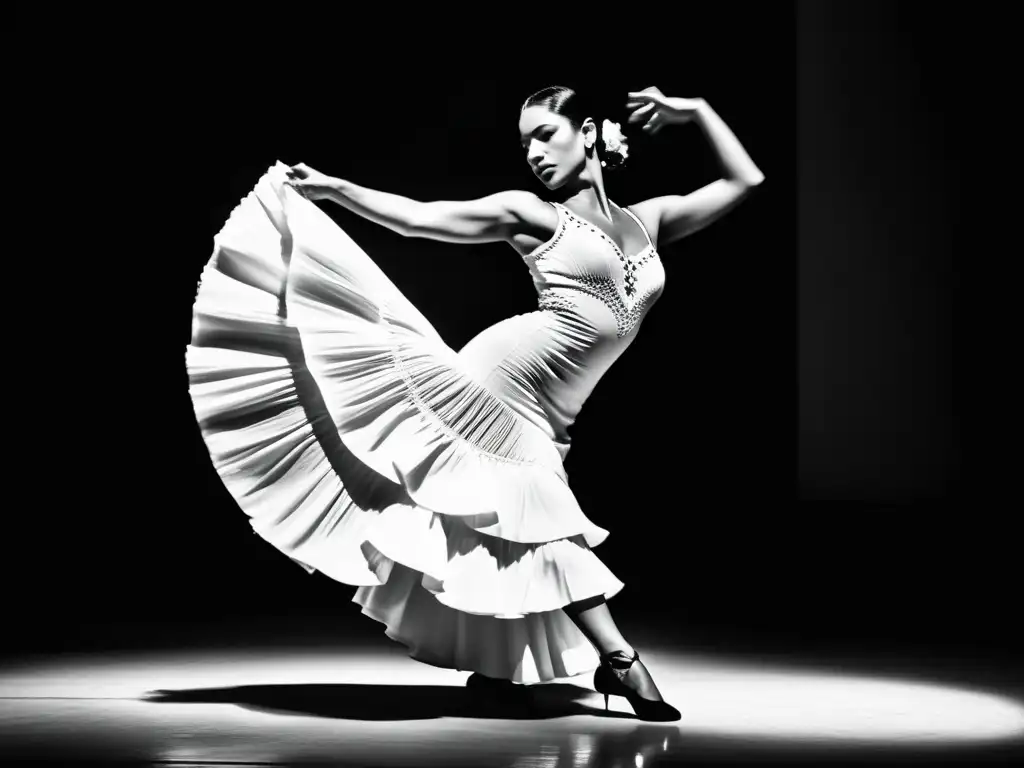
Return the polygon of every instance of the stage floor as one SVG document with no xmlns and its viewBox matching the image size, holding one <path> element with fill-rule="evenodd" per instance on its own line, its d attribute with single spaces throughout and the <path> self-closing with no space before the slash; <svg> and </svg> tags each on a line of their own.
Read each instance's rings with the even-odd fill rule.
<svg viewBox="0 0 1024 768">
<path fill-rule="evenodd" d="M 641 767 L 711 763 L 908 761 L 980 763 L 1005 760 L 1024 744 L 1024 695 L 1016 678 L 997 668 L 944 666 L 922 659 L 838 658 L 716 653 L 652 636 L 634 641 L 666 698 L 682 711 L 682 721 L 666 724 L 638 722 L 625 699 L 612 699 L 609 713 L 587 676 L 531 687 L 524 704 L 505 703 L 464 689 L 468 673 L 424 666 L 407 658 L 402 647 L 385 639 L 354 638 L 346 644 L 308 628 L 275 634 L 220 627 L 204 645 L 201 627 L 180 647 L 39 654 L 8 661 L 0 671 L 0 760 L 72 764 L 227 765 L 444 766 L 577 768 L 599 766 Z"/>
</svg>

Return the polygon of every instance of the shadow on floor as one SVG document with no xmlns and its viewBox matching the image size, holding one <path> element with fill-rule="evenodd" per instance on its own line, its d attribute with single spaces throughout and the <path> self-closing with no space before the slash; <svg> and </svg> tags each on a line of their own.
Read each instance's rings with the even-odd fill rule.
<svg viewBox="0 0 1024 768">
<path fill-rule="evenodd" d="M 583 704 L 581 700 L 594 695 L 593 691 L 572 684 L 551 684 L 532 686 L 499 695 L 452 686 L 425 685 L 303 684 L 262 685 L 151 691 L 143 697 L 144 701 L 160 703 L 226 703 L 261 712 L 297 714 L 328 718 L 375 721 L 426 720 L 446 717 L 463 718 L 535 720 L 584 715 L 613 718 L 636 719 L 630 714 L 606 710 Z"/>
</svg>

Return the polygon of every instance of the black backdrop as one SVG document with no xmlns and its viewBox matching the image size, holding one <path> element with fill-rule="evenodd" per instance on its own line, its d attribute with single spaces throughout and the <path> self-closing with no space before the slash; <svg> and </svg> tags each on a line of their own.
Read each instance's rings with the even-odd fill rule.
<svg viewBox="0 0 1024 768">
<path fill-rule="evenodd" d="M 77 377 L 74 406 L 35 418 L 41 452 L 62 445 L 61 471 L 44 472 L 40 484 L 57 499 L 16 540 L 47 543 L 15 548 L 8 562 L 31 587 L 11 594 L 19 618 L 7 641 L 44 649 L 84 642 L 114 620 L 155 627 L 205 618 L 341 617 L 378 631 L 348 603 L 353 588 L 306 574 L 253 534 L 211 468 L 191 411 L 184 365 L 195 285 L 218 228 L 263 171 L 277 160 L 306 163 L 362 184 L 423 199 L 476 197 L 508 187 L 537 189 L 517 146 L 515 117 L 523 96 L 553 81 L 587 88 L 621 111 L 627 90 L 656 85 L 669 95 L 704 96 L 729 124 L 768 177 L 755 196 L 712 228 L 663 250 L 668 286 L 633 346 L 600 384 L 575 425 L 567 470 L 585 511 L 613 533 L 598 551 L 627 585 L 612 607 L 625 622 L 673 624 L 684 639 L 756 646 L 813 643 L 1008 653 L 1015 647 L 1008 610 L 1008 544 L 965 474 L 953 388 L 951 319 L 957 285 L 951 234 L 958 170 L 944 88 L 953 74 L 938 43 L 941 18 L 916 19 L 886 3 L 752 3 L 736 9 L 690 11 L 678 46 L 655 29 L 651 42 L 611 58 L 518 56 L 471 59 L 409 56 L 398 69 L 334 65 L 329 47 L 313 53 L 321 65 L 301 67 L 308 40 L 280 40 L 279 67 L 248 55 L 240 38 L 214 62 L 195 55 L 184 40 L 153 58 L 142 89 L 107 89 L 110 122 L 97 119 L 89 166 L 110 189 L 87 200 L 83 230 L 93 236 L 87 257 L 106 264 L 88 282 L 90 320 L 102 316 L 99 334 L 62 352 L 58 370 Z M 401 238 L 334 206 L 330 214 L 369 252 L 456 349 L 489 324 L 534 306 L 528 270 L 507 245 L 462 246 Z M 655 194 L 688 191 L 715 178 L 717 168 L 697 127 L 685 126 L 634 141 L 631 168 L 609 181 L 611 197 L 623 205 Z M 60 382 L 38 385 L 52 403 L 67 400 Z M 77 339 L 74 314 L 62 326 Z"/>
</svg>

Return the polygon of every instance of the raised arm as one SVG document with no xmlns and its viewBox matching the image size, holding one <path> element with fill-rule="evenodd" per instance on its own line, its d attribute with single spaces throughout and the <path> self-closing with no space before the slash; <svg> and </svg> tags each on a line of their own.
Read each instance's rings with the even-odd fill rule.
<svg viewBox="0 0 1024 768">
<path fill-rule="evenodd" d="M 516 190 L 503 191 L 478 199 L 463 201 L 421 201 L 395 194 L 367 188 L 339 178 L 324 175 L 300 163 L 291 169 L 288 183 L 310 199 L 328 199 L 365 218 L 388 228 L 404 237 L 417 237 L 456 243 L 482 243 L 508 241 L 522 230 L 541 200 L 533 193 Z"/>
<path fill-rule="evenodd" d="M 630 118 L 631 122 L 645 121 L 644 130 L 655 133 L 664 125 L 696 121 L 709 141 L 723 169 L 723 177 L 688 194 L 655 197 L 631 206 L 635 214 L 656 229 L 658 245 L 666 245 L 701 230 L 731 210 L 749 195 L 764 179 L 764 175 L 749 156 L 729 127 L 703 99 L 667 98 L 655 87 L 631 94 L 629 106 L 640 106 Z"/>
</svg>

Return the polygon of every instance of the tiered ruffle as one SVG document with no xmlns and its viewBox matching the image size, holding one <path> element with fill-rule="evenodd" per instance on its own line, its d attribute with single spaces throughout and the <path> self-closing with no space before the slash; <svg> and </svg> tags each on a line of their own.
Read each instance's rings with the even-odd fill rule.
<svg viewBox="0 0 1024 768">
<path fill-rule="evenodd" d="M 214 467 L 256 532 L 302 567 L 360 587 L 353 599 L 423 662 L 523 681 L 547 680 L 582 673 L 598 665 L 593 649 L 560 608 L 586 597 L 615 594 L 624 586 L 591 551 L 608 533 L 587 519 L 569 488 L 559 454 L 545 429 L 523 418 L 472 377 L 469 367 L 376 265 L 328 215 L 284 184 L 286 167 L 279 163 L 260 179 L 215 238 L 215 252 L 205 268 L 195 302 L 193 337 L 185 355 L 196 415 Z"/>
</svg>

